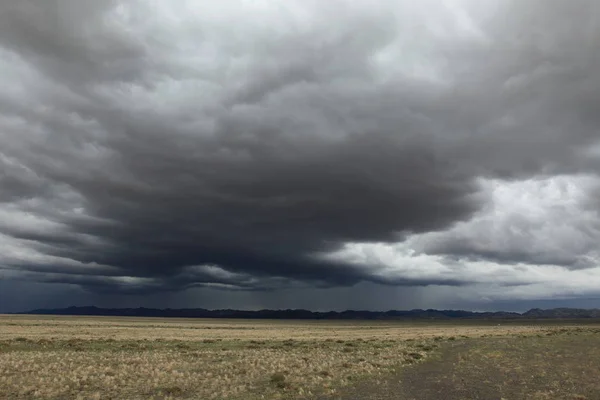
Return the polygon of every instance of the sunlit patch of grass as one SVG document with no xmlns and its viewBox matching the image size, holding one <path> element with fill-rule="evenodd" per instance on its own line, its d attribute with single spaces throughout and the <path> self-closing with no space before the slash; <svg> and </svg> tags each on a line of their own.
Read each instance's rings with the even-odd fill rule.
<svg viewBox="0 0 600 400">
<path fill-rule="evenodd" d="M 217 347 L 195 346 L 191 343 L 185 348 L 169 342 L 134 350 L 133 346 L 111 348 L 110 344 L 91 341 L 78 343 L 78 350 L 73 350 L 63 341 L 57 341 L 47 347 L 21 351 L 13 349 L 0 352 L 0 384 L 12 398 L 75 398 L 82 395 L 89 399 L 96 393 L 115 398 L 182 397 L 187 394 L 192 394 L 198 398 L 228 398 L 245 394 L 249 398 L 253 393 L 270 394 L 282 390 L 298 394 L 309 389 L 314 392 L 325 391 L 332 387 L 346 384 L 349 376 L 379 375 L 409 359 L 422 359 L 426 352 L 417 348 L 408 354 L 404 351 L 407 347 L 403 342 L 395 343 L 391 348 L 395 356 L 384 359 L 373 355 L 373 349 L 370 345 L 356 346 L 354 353 L 346 353 L 344 345 L 313 342 L 299 343 L 292 347 L 284 345 L 273 348 L 250 349 L 240 346 L 233 346 L 225 351 Z M 265 385 L 266 376 L 269 384 Z"/>
<path fill-rule="evenodd" d="M 401 365 L 409 364 L 426 357 L 427 352 L 435 348 L 424 339 L 408 342 L 402 340 L 378 339 L 371 341 L 353 339 L 334 341 L 316 339 L 306 340 L 234 340 L 146 340 L 82 339 L 62 337 L 53 340 L 16 338 L 0 341 L 0 385 L 10 398 L 21 399 L 37 398 L 41 399 L 112 398 L 145 399 L 190 398 L 216 399 L 237 398 L 277 398 L 284 393 L 287 398 L 301 397 L 311 393 L 330 393 L 359 377 L 380 376 Z M 386 347 L 386 356 L 382 357 L 379 350 Z"/>
</svg>

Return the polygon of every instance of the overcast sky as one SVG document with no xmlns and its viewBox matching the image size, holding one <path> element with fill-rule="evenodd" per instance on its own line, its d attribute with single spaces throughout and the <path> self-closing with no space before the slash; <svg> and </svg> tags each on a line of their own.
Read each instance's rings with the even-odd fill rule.
<svg viewBox="0 0 600 400">
<path fill-rule="evenodd" d="M 421 0 L 417 1 L 295 0 L 180 0 L 0 0 L 0 312 L 71 305 L 233 308 L 388 309 L 447 308 L 524 310 L 532 306 L 600 306 L 600 2 L 593 0 Z"/>
</svg>

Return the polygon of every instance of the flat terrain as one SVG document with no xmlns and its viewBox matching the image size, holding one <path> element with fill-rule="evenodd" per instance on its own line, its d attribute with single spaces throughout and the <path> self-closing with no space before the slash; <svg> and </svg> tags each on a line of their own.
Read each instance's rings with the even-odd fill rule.
<svg viewBox="0 0 600 400">
<path fill-rule="evenodd" d="M 600 400 L 600 329 L 586 328 L 569 330 L 556 329 L 542 335 L 499 337 L 465 340 L 445 344 L 440 352 L 424 362 L 403 369 L 382 379 L 362 382 L 350 388 L 346 388 L 335 396 L 323 397 L 329 399 L 354 400 L 364 399 L 383 400 L 401 399 L 410 400 L 455 400 L 468 399 L 491 400 L 525 399 L 540 400 L 568 399 L 575 400 Z"/>
<path fill-rule="evenodd" d="M 598 376 L 600 329 L 593 325 L 581 326 L 581 322 L 548 322 L 543 324 L 524 321 L 497 322 L 473 321 L 432 322 L 346 321 L 265 321 L 92 317 L 0 316 L 0 399 L 261 399 L 297 399 L 440 398 L 440 393 L 456 392 L 456 398 L 493 398 L 480 391 L 490 386 L 505 398 L 522 398 L 520 390 L 544 390 L 549 381 L 555 382 L 545 398 L 576 394 L 592 400 L 595 388 L 592 377 Z M 573 392 L 575 384 L 584 386 Z M 546 379 L 533 378 L 543 373 Z"/>
</svg>

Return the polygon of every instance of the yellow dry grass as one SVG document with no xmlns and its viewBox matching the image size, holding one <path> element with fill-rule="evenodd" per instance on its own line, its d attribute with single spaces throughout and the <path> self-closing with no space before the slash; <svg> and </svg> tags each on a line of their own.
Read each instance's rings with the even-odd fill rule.
<svg viewBox="0 0 600 400">
<path fill-rule="evenodd" d="M 141 339 L 192 340 L 217 338 L 231 340 L 245 340 L 260 339 L 283 340 L 287 339 L 302 340 L 310 340 L 368 338 L 381 338 L 410 339 L 440 336 L 460 336 L 501 335 L 532 332 L 542 329 L 539 325 L 485 324 L 476 321 L 468 324 L 457 323 L 417 322 L 412 323 L 387 321 L 289 321 L 247 320 L 199 319 L 181 319 L 118 317 L 40 316 L 27 316 L 0 315 L 0 340 L 18 337 L 25 337 L 34 339 L 45 338 L 113 339 L 120 340 Z"/>
<path fill-rule="evenodd" d="M 386 322 L 339 322 L 208 320 L 133 318 L 13 316 L 0 316 L 0 398 L 5 399 L 227 399 L 254 399 L 305 398 L 317 393 L 335 393 L 337 389 L 365 377 L 376 379 L 401 366 L 423 359 L 444 340 L 460 337 L 538 333 L 541 328 L 532 326 L 487 326 L 444 324 L 433 325 Z"/>
</svg>

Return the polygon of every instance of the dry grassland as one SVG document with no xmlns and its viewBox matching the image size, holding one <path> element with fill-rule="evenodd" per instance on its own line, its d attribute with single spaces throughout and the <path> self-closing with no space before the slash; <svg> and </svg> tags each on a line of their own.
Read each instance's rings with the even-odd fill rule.
<svg viewBox="0 0 600 400">
<path fill-rule="evenodd" d="M 317 394 L 333 394 L 341 388 L 364 378 L 376 380 L 405 365 L 420 361 L 446 341 L 470 337 L 520 335 L 532 335 L 551 328 L 515 325 L 496 326 L 381 322 L 338 322 L 210 320 L 80 317 L 0 316 L 0 399 L 279 399 L 308 398 Z"/>
<path fill-rule="evenodd" d="M 389 400 L 454 400 L 477 399 L 532 400 L 596 400 L 600 398 L 600 327 L 589 324 L 580 328 L 556 328 L 534 335 L 514 335 L 510 336 L 477 338 L 446 343 L 424 363 L 420 363 L 391 375 L 383 382 L 375 383 L 365 380 L 350 388 L 344 388 L 335 396 L 335 400 L 362 400 L 366 399 Z"/>
</svg>

